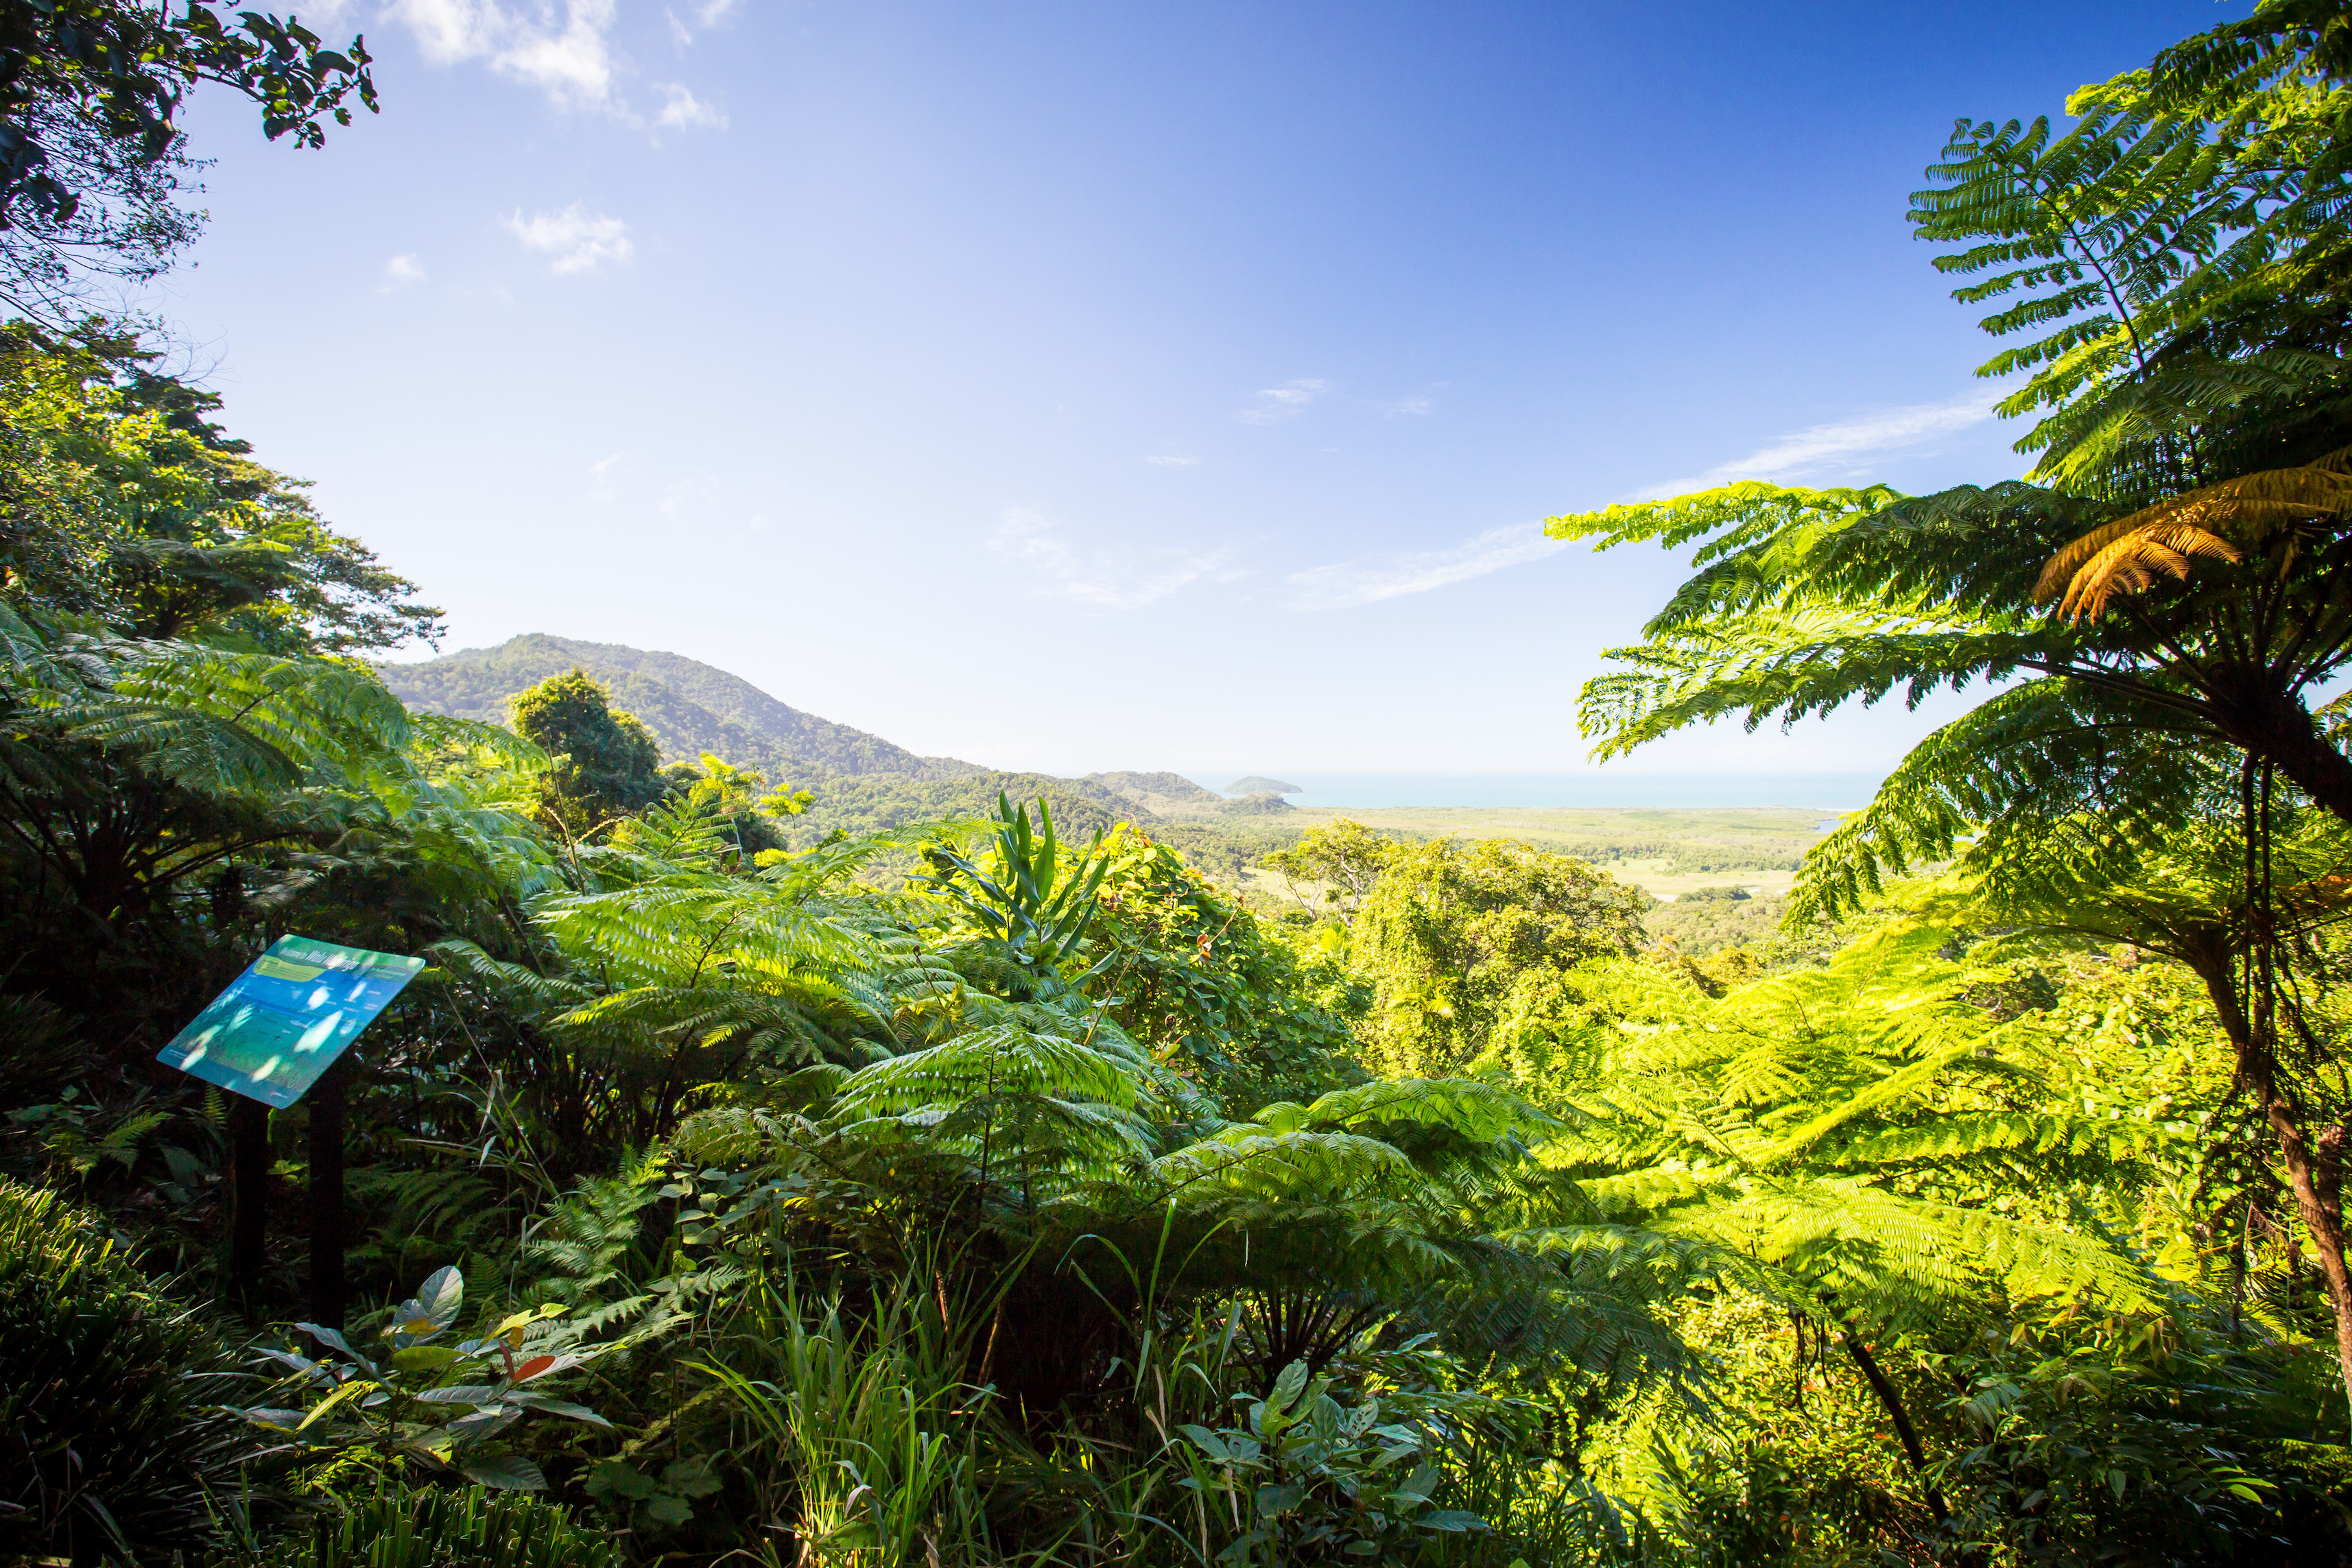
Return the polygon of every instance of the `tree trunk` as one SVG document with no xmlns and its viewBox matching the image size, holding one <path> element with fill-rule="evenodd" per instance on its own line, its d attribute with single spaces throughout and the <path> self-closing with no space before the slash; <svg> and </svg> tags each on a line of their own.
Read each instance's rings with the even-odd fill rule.
<svg viewBox="0 0 2352 1568">
<path fill-rule="evenodd" d="M 1924 1449 L 1895 1390 L 1864 1345 L 1859 1335 L 1851 1325 L 1844 1326 L 1841 1338 L 1856 1365 L 1892 1419 L 1899 1441 L 1920 1480 L 1931 1513 L 1939 1525 L 1948 1521 L 1948 1509 L 1938 1489 L 1927 1479 Z"/>
<path fill-rule="evenodd" d="M 2264 1096 L 2266 1115 L 2277 1138 L 2291 1188 L 2319 1260 L 2334 1312 L 2340 1373 L 2348 1398 L 2352 1398 L 2352 1271 L 2347 1271 L 2343 1231 L 2329 1212 L 2322 1194 L 2323 1179 L 2316 1161 L 2290 1109 L 2273 1089 Z"/>
<path fill-rule="evenodd" d="M 2248 681 L 2255 689 L 2234 691 L 2210 706 L 2213 721 L 2230 741 L 2258 760 L 2269 763 L 2322 808 L 2352 825 L 2352 761 L 2326 739 L 2307 708 L 2293 696 L 2272 689 L 2268 671 L 2261 671 Z"/>
<path fill-rule="evenodd" d="M 2340 1170 L 2326 1169 L 2298 1120 L 2296 1105 L 2279 1089 L 2273 1055 L 2260 1039 L 2237 994 L 2226 956 L 2201 956 L 2191 964 L 2205 984 L 2236 1055 L 2240 1079 L 2254 1097 L 2274 1135 L 2297 1206 L 2318 1258 L 2334 1313 L 2340 1373 L 2348 1398 L 2352 1398 L 2352 1269 L 2347 1271 L 2343 1228 L 2328 1196 L 2340 1187 Z M 2340 1133 L 2336 1140 L 2323 1140 L 2331 1157 L 2340 1144 Z"/>
</svg>

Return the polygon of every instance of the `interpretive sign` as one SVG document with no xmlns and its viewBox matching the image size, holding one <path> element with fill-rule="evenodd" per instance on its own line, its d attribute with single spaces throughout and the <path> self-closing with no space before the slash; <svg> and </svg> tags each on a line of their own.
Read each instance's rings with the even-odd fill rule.
<svg viewBox="0 0 2352 1568">
<path fill-rule="evenodd" d="M 425 965 L 423 959 L 356 949 L 291 935 L 279 939 L 159 1053 L 159 1061 L 279 1110 L 293 1105 Z"/>
</svg>

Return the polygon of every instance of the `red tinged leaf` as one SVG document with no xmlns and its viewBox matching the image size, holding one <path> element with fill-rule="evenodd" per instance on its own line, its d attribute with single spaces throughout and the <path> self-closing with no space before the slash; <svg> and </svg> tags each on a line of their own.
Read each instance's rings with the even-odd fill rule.
<svg viewBox="0 0 2352 1568">
<path fill-rule="evenodd" d="M 513 1381 L 519 1383 L 530 1380 L 549 1370 L 558 1358 L 552 1355 L 543 1354 L 525 1360 L 514 1368 Z"/>
</svg>

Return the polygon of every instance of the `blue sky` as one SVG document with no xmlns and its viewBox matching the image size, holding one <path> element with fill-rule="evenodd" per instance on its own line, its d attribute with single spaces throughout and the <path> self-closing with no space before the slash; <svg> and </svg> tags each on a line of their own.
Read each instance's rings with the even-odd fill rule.
<svg viewBox="0 0 2352 1568">
<path fill-rule="evenodd" d="M 448 608 L 453 648 L 533 630 L 677 651 L 736 671 L 791 703 L 929 752 L 1050 771 L 1570 773 L 1583 765 L 1574 692 L 1679 580 L 1663 553 L 1552 548 L 1537 532 L 1545 515 L 1742 476 L 1928 488 L 2021 471 L 1973 367 L 1991 352 L 1902 222 L 1906 198 L 1958 114 L 2028 116 L 2242 8 L 2185 3 L 2018 5 L 965 5 L 347 0 L 305 21 L 368 34 L 385 107 L 314 154 L 263 143 L 244 105 L 200 99 L 191 124 L 208 172 L 209 236 L 156 300 L 265 461 L 315 480 L 322 507 Z M 1611 769 L 1724 776 L 1867 772 L 1888 764 L 1948 707 L 1742 734 L 1719 728 L 1679 736 Z"/>
</svg>

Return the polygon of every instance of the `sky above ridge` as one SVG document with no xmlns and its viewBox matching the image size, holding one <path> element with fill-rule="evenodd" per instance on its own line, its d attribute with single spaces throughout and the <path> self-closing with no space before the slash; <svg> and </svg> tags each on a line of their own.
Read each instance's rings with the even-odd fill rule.
<svg viewBox="0 0 2352 1568">
<path fill-rule="evenodd" d="M 448 609 L 448 650 L 536 631 L 673 651 L 737 672 L 786 702 L 929 753 L 1043 771 L 1570 773 L 1585 766 L 1574 696 L 1684 574 L 1663 552 L 1561 546 L 1540 536 L 1543 517 L 1741 478 L 1927 489 L 2023 471 L 1974 367 L 1993 351 L 1903 222 L 1906 200 L 1957 117 L 2057 114 L 2066 94 L 2245 8 L 2168 0 L 2027 5 L 1068 4 L 349 0 L 300 15 L 321 33 L 366 32 L 385 107 L 312 153 L 264 143 L 246 105 L 200 96 L 191 120 L 212 227 L 152 301 L 265 462 L 314 480 L 320 507 Z M 1610 769 L 1736 777 L 1877 771 L 1958 707 L 1947 702 L 1745 734 L 1724 725 L 1675 736 Z"/>
</svg>

